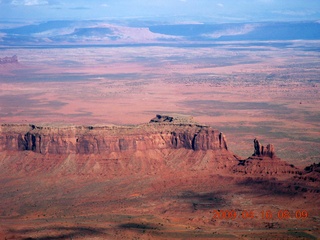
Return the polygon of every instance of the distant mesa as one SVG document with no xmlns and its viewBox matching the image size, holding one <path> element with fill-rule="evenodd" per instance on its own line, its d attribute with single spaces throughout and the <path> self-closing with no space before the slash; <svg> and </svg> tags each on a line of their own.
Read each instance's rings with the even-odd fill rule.
<svg viewBox="0 0 320 240">
<path fill-rule="evenodd" d="M 152 43 L 161 46 L 175 46 L 180 43 L 183 45 L 189 43 L 200 44 L 204 42 L 212 44 L 213 43 L 235 41 L 241 42 L 252 41 L 265 41 L 267 42 L 256 45 L 282 47 L 292 44 L 285 42 L 275 42 L 271 43 L 267 41 L 320 40 L 320 24 L 314 21 L 266 22 L 239 23 L 193 24 L 179 23 L 181 24 L 164 24 L 155 22 L 151 24 L 145 21 L 142 27 L 119 24 L 112 23 L 108 21 L 92 21 L 88 20 L 80 21 L 75 21 L 48 21 L 37 24 L 31 23 L 20 27 L 12 26 L 12 28 L 0 29 L 0 35 L 5 34 L 5 37 L 1 39 L 1 45 L 8 46 L 27 46 L 31 44 L 35 47 L 40 47 L 44 44 L 49 45 L 63 45 L 74 46 L 85 43 L 90 45 L 105 44 L 115 44 L 124 45 L 128 44 L 141 45 Z M 74 28 L 73 32 L 69 31 Z"/>
<path fill-rule="evenodd" d="M 7 64 L 14 63 L 18 63 L 18 57 L 15 55 L 11 57 L 8 57 L 0 58 L 0 64 Z"/>
</svg>

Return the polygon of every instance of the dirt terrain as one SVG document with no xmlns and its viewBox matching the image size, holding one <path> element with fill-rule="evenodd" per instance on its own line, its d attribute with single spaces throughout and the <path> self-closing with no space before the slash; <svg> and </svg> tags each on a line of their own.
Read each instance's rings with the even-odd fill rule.
<svg viewBox="0 0 320 240">
<path fill-rule="evenodd" d="M 18 55 L 18 63 L 0 65 L 0 123 L 43 123 L 84 124 L 138 124 L 146 121 L 156 113 L 179 113 L 194 116 L 197 121 L 212 125 L 224 132 L 230 137 L 229 146 L 237 155 L 248 156 L 251 152 L 250 143 L 255 137 L 276 144 L 278 156 L 294 164 L 302 166 L 319 161 L 319 134 L 320 130 L 319 121 L 319 52 L 311 49 L 319 45 L 317 41 L 291 41 L 284 43 L 271 43 L 254 46 L 254 43 L 227 43 L 212 47 L 111 47 L 69 48 L 1 49 L 2 57 Z"/>
<path fill-rule="evenodd" d="M 227 148 L 226 138 L 217 131 L 188 119 L 182 121 L 180 117 L 160 116 L 155 118 L 148 124 L 120 127 L 113 126 L 97 127 L 88 126 L 76 127 L 63 127 L 3 124 L 1 128 L 0 178 L 1 182 L 1 226 L 0 233 L 3 239 L 176 239 L 271 239 L 316 239 L 320 237 L 319 199 L 320 189 L 320 173 L 318 165 L 312 165 L 305 169 L 296 167 L 278 158 L 271 145 L 264 147 L 257 139 L 252 146 L 252 156 L 246 159 L 238 157 Z M 93 146 L 97 143 L 102 152 L 93 152 L 94 146 L 83 152 L 86 146 Z M 114 142 L 118 142 L 118 148 L 114 146 Z M 105 147 L 98 144 L 103 142 Z"/>
<path fill-rule="evenodd" d="M 17 55 L 17 62 L 0 64 L 0 239 L 195 239 L 320 239 L 319 169 L 320 155 L 320 127 L 319 60 L 318 41 L 288 41 L 263 43 L 229 42 L 213 46 L 163 47 L 158 46 L 86 47 L 82 46 L 69 48 L 49 47 L 22 48 L 6 47 L 0 49 L 1 59 Z M 157 113 L 170 116 L 194 116 L 193 122 L 148 123 Z M 253 139 L 259 139 L 264 147 L 256 143 Z"/>
</svg>

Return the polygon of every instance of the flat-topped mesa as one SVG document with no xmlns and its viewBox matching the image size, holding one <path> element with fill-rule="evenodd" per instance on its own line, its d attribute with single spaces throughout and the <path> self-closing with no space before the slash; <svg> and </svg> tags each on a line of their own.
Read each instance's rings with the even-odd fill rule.
<svg viewBox="0 0 320 240">
<path fill-rule="evenodd" d="M 177 149 L 181 148 L 190 149 L 195 151 L 204 150 L 214 150 L 223 151 L 228 150 L 225 136 L 218 131 L 211 128 L 212 127 L 197 124 L 169 123 L 158 123 L 152 122 L 152 123 L 130 126 L 86 126 L 55 127 L 28 125 L 0 125 L 0 151 L 31 151 L 43 154 L 108 154 L 114 152 L 131 152 L 148 150 L 153 149 Z"/>
<path fill-rule="evenodd" d="M 265 157 L 274 158 L 276 157 L 274 147 L 272 144 L 268 144 L 265 148 L 255 137 L 254 142 L 254 152 L 252 156 L 261 157 Z"/>
</svg>

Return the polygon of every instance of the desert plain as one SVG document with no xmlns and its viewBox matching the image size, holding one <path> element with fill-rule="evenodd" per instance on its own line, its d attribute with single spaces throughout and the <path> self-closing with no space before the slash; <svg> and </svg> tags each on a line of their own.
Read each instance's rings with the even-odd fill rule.
<svg viewBox="0 0 320 240">
<path fill-rule="evenodd" d="M 155 46 L 87 47 L 43 48 L 39 47 L 14 49 L 7 48 L 0 50 L 3 56 L 18 55 L 19 64 L 0 65 L 1 77 L 1 114 L 1 123 L 52 123 L 75 124 L 135 124 L 147 122 L 157 113 L 178 113 L 193 116 L 197 121 L 211 125 L 225 133 L 229 139 L 230 148 L 238 155 L 248 156 L 251 152 L 251 142 L 256 137 L 275 144 L 280 157 L 297 165 L 304 165 L 315 162 L 319 159 L 319 135 L 320 131 L 319 120 L 320 115 L 319 104 L 319 55 L 317 41 L 296 41 L 282 43 L 273 42 L 259 43 L 223 43 L 210 46 L 163 47 Z"/>
<path fill-rule="evenodd" d="M 220 130 L 226 135 L 230 153 L 236 155 L 231 166 L 237 166 L 237 159 L 245 159 L 253 154 L 253 139 L 257 138 L 266 144 L 272 143 L 280 160 L 272 160 L 277 174 L 270 176 L 251 175 L 238 170 L 221 168 L 212 159 L 222 160 L 227 158 L 184 149 L 171 152 L 152 152 L 127 162 L 130 157 L 120 158 L 106 167 L 94 168 L 94 162 L 104 162 L 103 156 L 89 155 L 43 155 L 31 151 L 15 152 L 1 151 L 0 236 L 5 239 L 204 239 L 320 239 L 319 178 L 304 188 L 305 183 L 295 173 L 320 160 L 320 129 L 319 60 L 318 41 L 297 41 L 246 43 L 228 42 L 191 46 L 134 46 L 22 47 L 7 47 L 0 49 L 1 56 L 18 56 L 18 63 L 0 65 L 0 124 L 31 124 L 55 127 L 81 125 L 94 127 L 104 125 L 125 125 L 129 127 L 135 124 L 146 123 L 158 113 L 190 115 L 198 122 Z M 236 219 L 215 217 L 218 210 L 236 211 Z M 276 171 L 278 161 L 287 161 L 288 167 L 300 170 L 285 170 L 283 175 Z M 289 217 L 282 217 L 285 210 Z"/>
</svg>

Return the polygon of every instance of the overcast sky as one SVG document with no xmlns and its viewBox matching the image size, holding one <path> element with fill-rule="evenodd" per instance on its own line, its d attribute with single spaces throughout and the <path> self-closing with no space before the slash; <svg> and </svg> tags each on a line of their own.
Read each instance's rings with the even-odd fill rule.
<svg viewBox="0 0 320 240">
<path fill-rule="evenodd" d="M 177 21 L 236 22 L 243 22 L 275 20 L 287 21 L 292 20 L 320 20 L 320 0 L 0 0 L 0 20 L 50 20 L 54 19 L 58 20 L 65 19 L 106 19 L 141 18 L 153 20 Z"/>
</svg>

